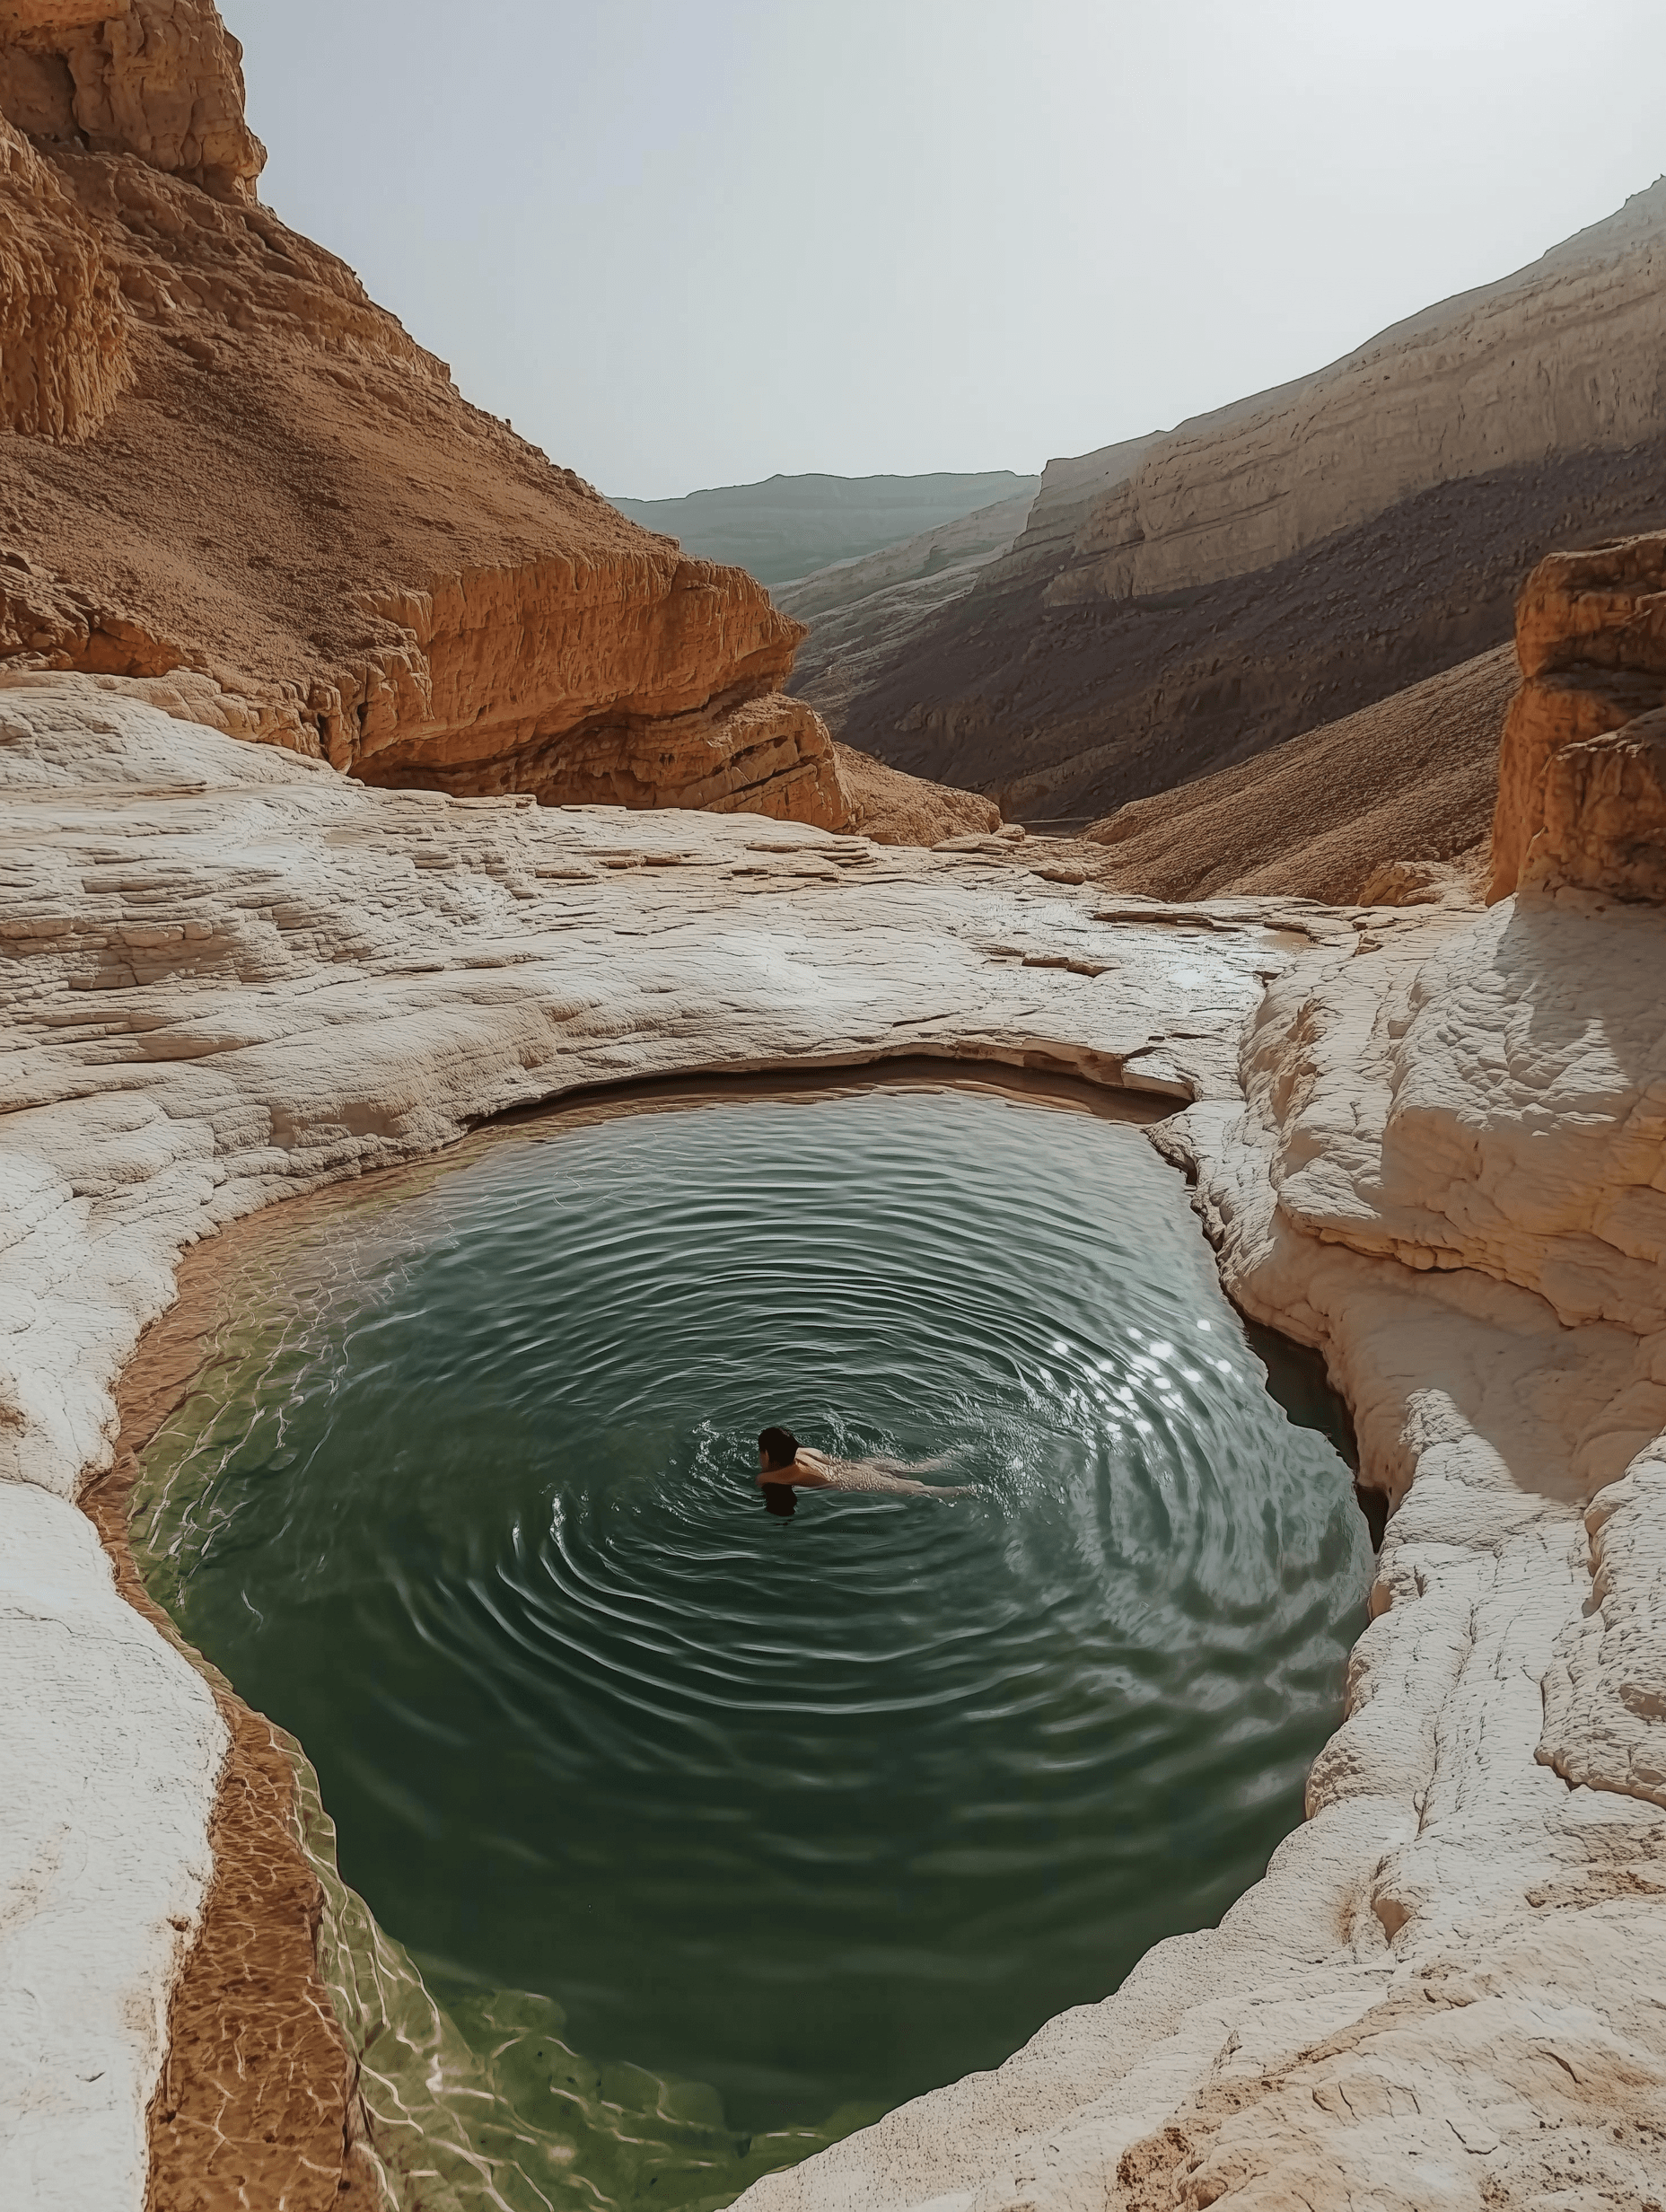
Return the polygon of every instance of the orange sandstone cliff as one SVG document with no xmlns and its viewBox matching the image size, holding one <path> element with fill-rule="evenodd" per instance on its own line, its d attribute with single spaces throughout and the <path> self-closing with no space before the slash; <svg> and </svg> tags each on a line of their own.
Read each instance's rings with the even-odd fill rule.
<svg viewBox="0 0 1666 2212">
<path fill-rule="evenodd" d="M 1612 898 L 1658 900 L 1666 896 L 1666 793 L 1662 787 L 1666 695 L 1666 536 L 1649 535 L 1547 557 L 1530 575 L 1517 604 L 1516 648 L 1522 680 L 1507 715 L 1501 750 L 1489 900 L 1500 900 L 1519 888 L 1576 888 Z"/>
<path fill-rule="evenodd" d="M 460 396 L 445 367 L 370 300 L 350 268 L 261 207 L 255 190 L 265 153 L 244 123 L 240 48 L 206 0 L 0 0 L 0 669 L 70 668 L 138 680 L 170 711 L 328 759 L 365 779 L 471 793 L 531 791 L 541 799 L 743 810 L 838 828 L 850 815 L 830 739 L 812 708 L 779 693 L 802 632 L 744 572 L 695 560 L 627 522 L 581 480 Z"/>
</svg>

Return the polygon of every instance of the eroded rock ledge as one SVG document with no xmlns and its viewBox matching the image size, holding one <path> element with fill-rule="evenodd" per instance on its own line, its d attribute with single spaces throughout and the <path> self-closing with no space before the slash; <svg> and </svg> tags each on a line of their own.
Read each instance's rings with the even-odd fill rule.
<svg viewBox="0 0 1666 2212">
<path fill-rule="evenodd" d="M 1536 566 L 1521 592 L 1516 616 L 1516 651 L 1522 680 L 1504 726 L 1489 898 L 1501 900 L 1521 887 L 1583 889 L 1600 896 L 1657 902 L 1666 896 L 1666 863 L 1662 859 L 1666 803 L 1658 750 L 1666 697 L 1666 537 L 1653 535 L 1619 540 L 1583 551 L 1552 555 Z"/>
<path fill-rule="evenodd" d="M 830 739 L 811 708 L 780 693 L 802 632 L 743 571 L 684 558 L 673 542 L 632 525 L 576 477 L 459 395 L 447 368 L 368 297 L 352 269 L 259 205 L 264 152 L 245 124 L 240 50 L 207 0 L 0 0 L 0 664 L 185 682 L 195 712 L 231 733 L 320 758 L 368 778 L 475 794 L 520 789 L 543 799 L 736 809 L 842 829 L 850 814 Z"/>
<path fill-rule="evenodd" d="M 1229 1286 L 1248 1310 L 1322 1347 L 1356 1415 L 1367 1475 L 1397 1499 L 1343 1725 L 1312 1772 L 1309 1819 L 1220 1927 L 1158 1946 L 1115 1996 L 1057 2019 L 1003 2067 L 927 2096 L 751 2194 L 775 2208 L 1036 2207 L 1541 2206 L 1558 2193 L 1642 2206 L 1666 2163 L 1666 1652 L 1658 1599 L 1666 1332 L 1655 1212 L 1665 1137 L 1660 912 L 1539 891 L 1491 909 L 1337 910 L 1251 899 L 1168 908 L 1041 879 L 988 852 L 908 854 L 809 830 L 696 814 L 576 812 L 364 788 L 324 767 L 166 715 L 118 683 L 45 676 L 0 688 L 0 947 L 6 963 L 0 1549 L 6 1666 L 4 1852 L 25 1880 L 1 1991 L 10 2195 L 48 2210 L 140 2204 L 170 1999 L 211 1906 L 228 1725 L 202 1677 L 121 1597 L 75 1497 L 113 1455 L 112 1386 L 145 1322 L 169 1303 L 180 1247 L 274 1198 L 441 1146 L 480 1115 L 630 1075 L 876 1059 L 900 1051 L 1040 1062 L 1172 1098 L 1163 1141 L 1190 1165 Z M 335 2202 L 344 2168 L 292 2173 L 286 2203 Z M 220 2137 L 214 2188 L 245 2151 Z"/>
</svg>

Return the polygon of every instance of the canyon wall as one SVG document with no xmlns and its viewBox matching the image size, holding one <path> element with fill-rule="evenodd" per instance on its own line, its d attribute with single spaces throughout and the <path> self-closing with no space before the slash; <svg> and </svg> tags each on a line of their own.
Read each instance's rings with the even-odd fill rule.
<svg viewBox="0 0 1666 2212">
<path fill-rule="evenodd" d="M 1049 469 L 1025 533 L 961 594 L 866 658 L 838 701 L 842 737 L 908 770 L 990 791 L 1011 814 L 1097 814 L 1248 761 L 1285 740 L 1318 730 L 1505 643 L 1520 577 L 1549 550 L 1666 526 L 1666 407 L 1660 366 L 1666 180 L 1509 278 L 1425 310 L 1317 373 L 1150 437 Z M 1451 827 L 1431 819 L 1416 842 L 1444 843 Z M 1465 827 L 1464 844 L 1486 833 L 1485 816 Z"/>
<path fill-rule="evenodd" d="M 986 580 L 990 589 L 1005 589 L 1038 572 L 1050 577 L 1059 560 L 1068 557 L 1078 536 L 1107 495 L 1126 483 L 1149 455 L 1164 443 L 1167 434 L 1160 431 L 1122 441 L 1082 456 L 1049 459 L 1021 531 Z"/>
<path fill-rule="evenodd" d="M 1083 831 L 1083 841 L 1105 847 L 1111 864 L 1102 879 L 1144 896 L 1188 899 L 1230 893 L 1285 893 L 1338 903 L 1384 901 L 1386 854 L 1406 892 L 1429 903 L 1462 885 L 1477 892 L 1486 870 L 1486 829 L 1497 800 L 1499 736 L 1519 681 L 1515 655 L 1504 645 L 1240 764 L 1127 804 Z"/>
<path fill-rule="evenodd" d="M 0 111 L 33 136 L 136 157 L 153 169 L 182 177 L 222 198 L 253 199 L 266 151 L 245 123 L 241 49 L 206 0 L 0 0 Z"/>
<path fill-rule="evenodd" d="M 1650 798 L 1659 710 L 1666 702 L 1666 537 L 1647 536 L 1547 558 L 1532 571 L 1517 605 L 1516 654 L 1522 680 L 1504 727 L 1489 899 L 1504 898 L 1520 885 L 1574 884 L 1623 897 L 1653 897 L 1660 865 L 1650 852 L 1659 835 L 1659 800 Z"/>
<path fill-rule="evenodd" d="M 1574 452 L 1624 451 L 1666 430 L 1666 304 L 1659 280 L 1666 264 L 1666 178 L 1608 218 L 1558 245 L 1524 270 L 1421 311 L 1312 376 L 1179 426 L 1101 499 L 1076 534 L 1066 567 L 1050 583 L 1055 604 L 1095 595 L 1118 599 L 1186 590 L 1268 566 L 1337 531 L 1354 527 L 1419 492 L 1501 469 L 1533 468 Z"/>
<path fill-rule="evenodd" d="M 1009 554 L 1030 512 L 1028 495 L 983 508 L 865 557 L 841 562 L 771 590 L 776 605 L 809 627 L 810 634 L 800 647 L 789 689 L 820 712 L 836 733 L 842 727 L 846 703 L 940 608 L 969 592 L 984 568 Z"/>
<path fill-rule="evenodd" d="M 126 8 L 33 0 L 0 12 L 0 666 L 172 680 L 216 725 L 375 777 L 463 793 L 521 789 L 545 800 L 737 808 L 837 826 L 848 812 L 829 738 L 812 709 L 780 696 L 801 632 L 742 572 L 697 560 L 627 522 L 577 478 L 460 397 L 445 367 L 368 298 L 351 270 L 260 206 L 255 189 L 264 154 L 244 124 L 239 50 L 207 0 L 129 0 Z"/>
<path fill-rule="evenodd" d="M 921 531 L 863 556 L 831 563 L 797 580 L 772 585 L 773 602 L 796 619 L 808 622 L 833 609 L 849 608 L 890 588 L 940 577 L 965 589 L 978 567 L 1005 554 L 1026 526 L 1033 504 L 1033 490 L 1027 487 L 1023 492 Z"/>
<path fill-rule="evenodd" d="M 1004 470 L 983 472 L 850 478 L 821 473 L 776 476 L 763 482 L 700 490 L 675 499 L 616 498 L 619 511 L 646 529 L 670 535 L 699 557 L 738 564 L 768 584 L 804 579 L 833 564 L 853 561 L 957 520 L 994 503 L 1030 497 L 1038 481 Z"/>
<path fill-rule="evenodd" d="M 119 286 L 100 248 L 96 233 L 64 191 L 50 167 L 0 112 L 0 430 L 59 439 L 85 436 L 104 419 L 134 373 Z"/>
</svg>

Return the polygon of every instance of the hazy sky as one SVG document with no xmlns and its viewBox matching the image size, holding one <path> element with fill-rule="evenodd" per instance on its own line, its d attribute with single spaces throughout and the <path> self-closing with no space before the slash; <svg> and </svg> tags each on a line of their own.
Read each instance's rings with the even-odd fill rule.
<svg viewBox="0 0 1666 2212">
<path fill-rule="evenodd" d="M 784 472 L 1019 469 L 1156 427 L 1320 365 L 1416 307 L 1517 268 L 1666 171 L 1666 12 L 1658 0 L 1617 0 L 1587 13 L 1562 0 L 220 0 L 245 48 L 251 120 L 271 150 L 262 195 L 285 220 L 342 254 L 474 398 L 608 492 L 649 498 Z"/>
</svg>

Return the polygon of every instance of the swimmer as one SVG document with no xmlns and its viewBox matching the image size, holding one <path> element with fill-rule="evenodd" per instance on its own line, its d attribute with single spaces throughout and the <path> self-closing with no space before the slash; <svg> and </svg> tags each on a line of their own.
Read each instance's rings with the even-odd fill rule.
<svg viewBox="0 0 1666 2212">
<path fill-rule="evenodd" d="M 920 1473 L 934 1471 L 948 1463 L 943 1458 L 910 1464 L 881 1456 L 855 1462 L 838 1459 L 799 1443 L 788 1429 L 770 1426 L 760 1433 L 758 1487 L 764 1490 L 767 1511 L 783 1518 L 795 1512 L 795 1488 L 820 1488 L 952 1498 L 966 1494 L 971 1486 L 930 1486 L 913 1479 Z"/>
</svg>

